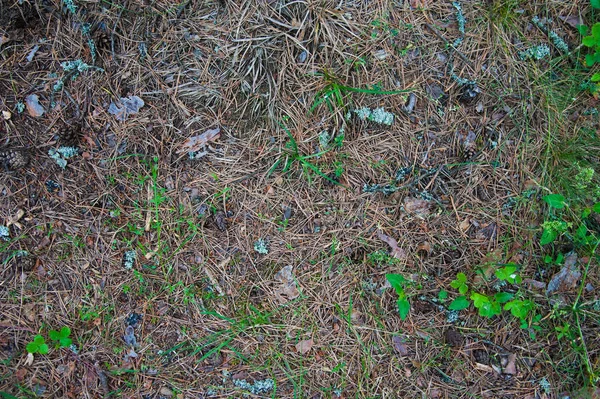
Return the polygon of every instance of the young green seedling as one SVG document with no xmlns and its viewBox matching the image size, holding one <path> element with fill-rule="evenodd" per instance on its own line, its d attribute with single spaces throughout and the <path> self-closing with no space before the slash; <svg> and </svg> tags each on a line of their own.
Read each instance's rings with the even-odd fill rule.
<svg viewBox="0 0 600 399">
<path fill-rule="evenodd" d="M 29 343 L 26 347 L 26 349 L 29 353 L 33 354 L 37 353 L 42 354 L 47 354 L 49 350 L 49 348 L 45 341 L 44 337 L 40 335 L 36 335 L 33 340 L 33 341 Z"/>
<path fill-rule="evenodd" d="M 52 330 L 48 333 L 51 340 L 56 341 L 56 347 L 63 347 L 61 348 L 69 347 L 72 343 L 72 339 L 68 337 L 70 336 L 71 332 L 70 328 L 66 326 L 63 326 L 60 331 Z"/>
<path fill-rule="evenodd" d="M 409 312 L 410 308 L 410 303 L 408 302 L 404 288 L 407 282 L 407 281 L 402 275 L 398 274 L 386 274 L 386 278 L 390 284 L 395 290 L 398 296 L 397 304 L 398 308 L 399 314 L 402 320 L 405 320 Z"/>
</svg>

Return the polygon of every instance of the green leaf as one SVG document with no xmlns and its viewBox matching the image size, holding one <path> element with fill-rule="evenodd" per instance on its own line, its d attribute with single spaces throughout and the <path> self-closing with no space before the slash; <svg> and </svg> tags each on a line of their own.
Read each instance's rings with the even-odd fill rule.
<svg viewBox="0 0 600 399">
<path fill-rule="evenodd" d="M 6 392 L 2 392 L 4 391 L 0 392 L 0 398 L 5 399 L 18 399 L 18 398 Z"/>
<path fill-rule="evenodd" d="M 464 295 L 466 294 L 468 290 L 468 286 L 466 284 L 462 284 L 459 288 L 459 293 Z"/>
<path fill-rule="evenodd" d="M 49 348 L 47 344 L 43 344 L 39 346 L 39 353 L 42 354 L 47 354 L 49 350 Z"/>
<path fill-rule="evenodd" d="M 72 343 L 72 339 L 67 337 L 60 339 L 60 346 L 63 347 L 69 347 Z"/>
<path fill-rule="evenodd" d="M 33 353 L 31 354 L 37 353 L 39 349 L 39 345 L 38 344 L 34 342 L 31 342 L 27 344 L 26 349 L 28 353 Z"/>
<path fill-rule="evenodd" d="M 595 204 L 594 204 L 592 209 L 593 209 L 594 212 L 599 213 L 600 213 L 600 202 L 599 202 Z"/>
<path fill-rule="evenodd" d="M 585 56 L 585 60 L 586 66 L 591 67 L 593 66 L 595 62 L 595 58 L 593 54 L 586 54 Z"/>
<path fill-rule="evenodd" d="M 61 335 L 58 331 L 54 330 L 50 330 L 49 334 L 49 338 L 54 341 L 57 341 L 61 339 Z"/>
<path fill-rule="evenodd" d="M 458 311 L 461 310 L 468 308 L 470 304 L 469 300 L 467 300 L 465 296 L 459 296 L 451 302 L 450 306 L 449 304 L 449 309 Z"/>
<path fill-rule="evenodd" d="M 544 230 L 541 237 L 540 242 L 541 245 L 546 245 L 553 242 L 558 236 L 558 232 L 552 229 L 544 229 Z"/>
<path fill-rule="evenodd" d="M 577 237 L 581 239 L 584 239 L 587 235 L 588 230 L 585 224 L 582 224 L 577 228 L 576 233 Z"/>
<path fill-rule="evenodd" d="M 391 286 L 395 289 L 398 294 L 403 291 L 404 284 L 406 283 L 406 279 L 400 274 L 386 274 L 386 278 L 389 282 Z"/>
<path fill-rule="evenodd" d="M 473 292 L 470 299 L 474 301 L 474 306 L 478 308 L 482 307 L 485 303 L 489 303 L 489 299 L 487 296 L 474 292 Z"/>
<path fill-rule="evenodd" d="M 583 45 L 587 47 L 593 47 L 595 46 L 597 42 L 595 37 L 590 35 L 591 36 L 587 36 L 583 37 L 582 42 Z"/>
<path fill-rule="evenodd" d="M 543 200 L 548 203 L 549 206 L 553 208 L 559 209 L 563 209 L 565 206 L 565 198 L 563 195 L 559 194 L 551 194 L 543 197 Z"/>
<path fill-rule="evenodd" d="M 591 77 L 590 80 L 593 82 L 599 82 L 600 80 L 600 73 L 596 72 L 598 73 L 594 73 Z"/>
<path fill-rule="evenodd" d="M 399 314 L 402 320 L 405 320 L 409 312 L 410 308 L 410 304 L 407 299 L 403 298 L 399 298 L 397 302 Z"/>
<path fill-rule="evenodd" d="M 40 335 L 36 335 L 33 340 L 33 342 L 37 344 L 37 345 L 41 345 L 45 343 L 45 339 Z"/>
<path fill-rule="evenodd" d="M 597 39 L 599 39 L 600 37 L 600 23 L 596 22 L 592 27 L 591 35 Z"/>
<path fill-rule="evenodd" d="M 461 272 L 457 274 L 457 280 L 461 282 L 462 283 L 466 283 L 467 279 L 466 275 L 463 273 Z"/>
<path fill-rule="evenodd" d="M 60 331 L 61 336 L 64 338 L 66 338 L 70 336 L 71 332 L 70 328 L 67 326 L 63 326 Z"/>
<path fill-rule="evenodd" d="M 505 303 L 509 301 L 513 298 L 513 294 L 505 292 L 499 292 L 494 295 L 494 299 L 500 304 Z"/>
<path fill-rule="evenodd" d="M 438 297 L 440 300 L 444 300 L 448 298 L 448 292 L 444 290 L 440 290 L 439 294 L 438 292 Z"/>
<path fill-rule="evenodd" d="M 583 36 L 587 35 L 589 28 L 585 25 L 582 24 L 577 26 L 578 32 Z"/>
<path fill-rule="evenodd" d="M 590 3 L 592 7 L 596 9 L 600 9 L 600 0 L 590 0 Z"/>
</svg>

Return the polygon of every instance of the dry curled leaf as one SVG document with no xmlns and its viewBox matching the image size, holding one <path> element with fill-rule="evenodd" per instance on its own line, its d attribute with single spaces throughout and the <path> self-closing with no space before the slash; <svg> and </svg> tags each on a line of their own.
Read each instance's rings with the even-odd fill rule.
<svg viewBox="0 0 600 399">
<path fill-rule="evenodd" d="M 581 277 L 581 273 L 576 265 L 577 261 L 577 253 L 572 252 L 566 256 L 563 268 L 558 273 L 554 275 L 549 283 L 546 292 L 548 296 L 558 292 L 564 292 L 573 290 L 578 286 L 578 282 Z"/>
<path fill-rule="evenodd" d="M 510 353 L 505 359 L 502 359 L 503 367 L 502 371 L 504 374 L 515 375 L 517 374 L 516 361 L 517 357 L 516 354 L 515 354 Z"/>
<path fill-rule="evenodd" d="M 34 117 L 38 117 L 42 116 L 45 112 L 45 110 L 43 106 L 39 103 L 39 97 L 35 94 L 30 94 L 25 98 L 26 108 L 30 116 Z"/>
<path fill-rule="evenodd" d="M 378 238 L 383 241 L 390 246 L 390 255 L 395 258 L 400 259 L 406 259 L 407 256 L 404 250 L 398 246 L 398 242 L 393 238 L 387 235 L 380 231 L 378 231 L 377 234 Z"/>
<path fill-rule="evenodd" d="M 281 269 L 275 276 L 275 280 L 279 282 L 280 286 L 276 288 L 274 292 L 275 296 L 280 303 L 284 303 L 296 298 L 300 295 L 296 285 L 295 277 L 292 271 L 293 267 L 289 265 Z"/>
<path fill-rule="evenodd" d="M 404 200 L 404 208 L 406 212 L 410 213 L 422 218 L 426 216 L 430 213 L 430 209 L 431 203 L 428 201 L 416 198 L 406 197 Z"/>
<path fill-rule="evenodd" d="M 395 350 L 399 355 L 403 357 L 408 355 L 408 349 L 406 344 L 405 343 L 403 338 L 399 336 L 393 336 L 392 339 L 392 343 Z"/>
<path fill-rule="evenodd" d="M 314 341 L 311 337 L 311 339 L 298 342 L 295 346 L 296 350 L 301 354 L 304 355 L 310 351 L 311 350 L 314 343 Z"/>
<path fill-rule="evenodd" d="M 189 152 L 196 152 L 201 151 L 208 142 L 216 140 L 220 137 L 220 126 L 214 129 L 210 129 L 199 135 L 188 138 L 181 146 L 182 148 L 177 151 L 178 154 Z"/>
</svg>

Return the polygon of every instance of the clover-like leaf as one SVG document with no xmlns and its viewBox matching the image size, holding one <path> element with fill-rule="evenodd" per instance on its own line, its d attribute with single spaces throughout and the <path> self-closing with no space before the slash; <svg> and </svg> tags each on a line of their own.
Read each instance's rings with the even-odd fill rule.
<svg viewBox="0 0 600 399">
<path fill-rule="evenodd" d="M 38 351 L 41 354 L 47 354 L 49 352 L 49 348 L 47 344 L 43 343 L 45 344 L 40 345 Z"/>
<path fill-rule="evenodd" d="M 38 344 L 34 342 L 31 342 L 27 344 L 26 349 L 28 353 L 33 353 L 31 354 L 37 353 L 39 349 L 39 345 Z"/>
<path fill-rule="evenodd" d="M 470 303 L 470 301 L 464 296 L 459 296 L 450 303 L 449 308 L 451 310 L 456 310 L 456 311 L 465 309 L 469 307 Z"/>
<path fill-rule="evenodd" d="M 60 333 L 61 337 L 66 338 L 70 336 L 71 332 L 70 328 L 67 326 L 63 326 L 60 331 Z"/>
<path fill-rule="evenodd" d="M 48 334 L 49 334 L 49 338 L 54 341 L 57 341 L 61 339 L 62 338 L 60 333 L 58 331 L 54 330 L 50 330 Z"/>
</svg>

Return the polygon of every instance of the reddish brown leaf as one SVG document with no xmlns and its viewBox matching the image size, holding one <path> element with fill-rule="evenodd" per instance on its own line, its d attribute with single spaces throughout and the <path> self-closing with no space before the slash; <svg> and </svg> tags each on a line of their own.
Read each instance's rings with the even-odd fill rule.
<svg viewBox="0 0 600 399">
<path fill-rule="evenodd" d="M 295 347 L 298 352 L 303 355 L 307 353 L 311 350 L 314 343 L 313 339 L 311 337 L 311 339 L 298 342 Z"/>
<path fill-rule="evenodd" d="M 199 135 L 188 138 L 177 152 L 179 154 L 187 152 L 197 152 L 201 150 L 208 142 L 216 140 L 220 137 L 220 126 L 214 129 L 210 129 Z"/>
<path fill-rule="evenodd" d="M 404 250 L 398 246 L 398 242 L 393 238 L 387 235 L 380 231 L 378 231 L 377 234 L 378 238 L 383 241 L 390 246 L 390 255 L 395 258 L 400 259 L 406 259 L 407 256 Z"/>
</svg>

